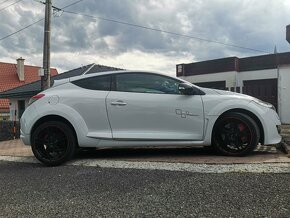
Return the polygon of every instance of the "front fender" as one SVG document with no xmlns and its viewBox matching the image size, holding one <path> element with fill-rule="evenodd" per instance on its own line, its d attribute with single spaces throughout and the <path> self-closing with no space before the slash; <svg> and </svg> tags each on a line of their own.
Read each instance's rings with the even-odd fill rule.
<svg viewBox="0 0 290 218">
<path fill-rule="evenodd" d="M 264 144 L 274 144 L 280 142 L 280 137 L 277 132 L 276 125 L 280 125 L 280 121 L 278 117 L 279 116 L 275 116 L 276 113 L 267 107 L 263 107 L 249 100 L 250 101 L 239 99 L 230 99 L 232 100 L 227 100 L 216 102 L 212 101 L 214 100 L 204 101 L 206 127 L 205 125 L 205 137 L 204 142 L 207 146 L 211 144 L 212 133 L 214 125 L 219 117 L 223 114 L 228 111 L 237 109 L 242 110 L 248 111 L 255 115 L 261 122 L 264 133 Z"/>
<path fill-rule="evenodd" d="M 233 109 L 237 109 L 251 110 L 249 111 L 253 110 L 252 112 L 256 114 L 260 109 L 256 107 L 256 108 L 250 105 L 250 102 L 252 101 L 242 101 L 238 99 L 232 99 L 230 100 L 224 100 L 220 102 L 216 102 L 212 103 L 213 102 L 204 103 L 205 107 L 205 115 L 212 116 L 219 116 L 225 112 Z M 254 112 L 257 110 L 258 110 L 256 113 Z"/>
</svg>

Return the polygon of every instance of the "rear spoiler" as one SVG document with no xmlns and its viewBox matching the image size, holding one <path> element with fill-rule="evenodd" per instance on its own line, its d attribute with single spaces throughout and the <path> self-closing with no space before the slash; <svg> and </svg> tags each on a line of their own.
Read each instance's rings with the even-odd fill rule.
<svg viewBox="0 0 290 218">
<path fill-rule="evenodd" d="M 71 79 L 67 78 L 66 79 L 54 80 L 53 86 L 51 87 L 55 87 L 66 83 L 70 82 L 70 80 Z"/>
</svg>

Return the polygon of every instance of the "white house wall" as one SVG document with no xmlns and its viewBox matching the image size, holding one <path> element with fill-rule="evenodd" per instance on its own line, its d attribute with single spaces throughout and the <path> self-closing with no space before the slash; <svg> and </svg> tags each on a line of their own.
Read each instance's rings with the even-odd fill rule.
<svg viewBox="0 0 290 218">
<path fill-rule="evenodd" d="M 290 124 L 290 67 L 289 65 L 287 66 L 280 66 L 279 69 L 280 78 L 279 80 L 280 84 L 278 86 L 280 93 L 278 93 L 278 101 L 280 101 L 280 106 L 281 104 L 280 111 L 280 117 L 283 123 L 288 124 Z"/>
<path fill-rule="evenodd" d="M 10 111 L 10 119 L 11 121 L 15 121 L 15 119 L 17 120 L 18 115 L 17 110 L 18 112 L 18 108 L 17 101 L 14 99 L 10 99 L 10 107 L 9 105 Z M 16 109 L 16 113 L 15 115 L 15 111 Z"/>
<path fill-rule="evenodd" d="M 280 78 L 279 80 L 278 77 L 278 70 L 276 69 L 261 70 L 253 71 L 249 71 L 239 72 L 237 78 L 237 82 L 238 86 L 243 86 L 243 81 L 248 80 L 252 80 L 273 79 L 278 79 L 278 102 L 278 113 L 282 123 L 286 124 L 290 124 L 290 73 L 290 69 L 289 65 L 287 66 L 280 66 L 279 69 Z"/>
<path fill-rule="evenodd" d="M 250 80 L 276 79 L 278 78 L 277 69 L 263 69 L 265 70 L 247 71 L 238 72 L 234 71 L 217 73 L 198 75 L 189 76 L 185 76 L 179 77 L 193 83 L 209 82 L 226 81 L 226 87 L 230 88 L 231 87 L 240 87 L 241 91 L 243 86 L 243 81 Z M 282 123 L 286 124 L 290 124 L 290 68 L 289 64 L 284 66 L 280 66 L 279 69 L 280 79 L 278 79 L 278 106 L 279 110 L 278 113 L 281 119 Z"/>
<path fill-rule="evenodd" d="M 18 121 L 19 120 L 18 117 L 18 101 L 21 100 L 25 100 L 25 108 L 29 107 L 28 106 L 29 99 L 9 99 L 10 101 L 10 107 L 9 105 L 10 111 L 10 121 L 16 121 L 14 120 Z M 16 116 L 15 113 L 15 109 L 16 111 Z"/>
<path fill-rule="evenodd" d="M 179 78 L 181 78 L 188 81 L 192 83 L 210 82 L 225 81 L 226 81 L 226 87 L 234 87 L 236 82 L 236 76 L 237 72 L 235 71 L 230 71 L 228 72 L 223 72 L 207 74 L 198 75 L 188 76 L 183 76 Z"/>
<path fill-rule="evenodd" d="M 277 78 L 277 69 L 269 69 L 267 70 L 246 71 L 240 72 L 237 75 L 237 86 L 243 87 L 243 81 L 246 80 L 256 80 L 269 79 L 273 79 Z"/>
</svg>

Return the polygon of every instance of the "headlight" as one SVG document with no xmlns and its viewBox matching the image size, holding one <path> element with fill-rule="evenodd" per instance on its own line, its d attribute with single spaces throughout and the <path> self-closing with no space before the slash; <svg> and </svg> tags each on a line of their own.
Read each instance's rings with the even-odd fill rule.
<svg viewBox="0 0 290 218">
<path fill-rule="evenodd" d="M 269 108 L 275 111 L 276 111 L 275 107 L 271 104 L 267 102 L 265 102 L 259 99 L 253 98 L 255 99 L 251 100 L 257 104 L 261 105 L 261 106 Z"/>
</svg>

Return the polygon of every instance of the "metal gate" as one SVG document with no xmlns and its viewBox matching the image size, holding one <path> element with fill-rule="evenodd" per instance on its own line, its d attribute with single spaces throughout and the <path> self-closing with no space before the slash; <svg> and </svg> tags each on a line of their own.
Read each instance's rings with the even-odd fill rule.
<svg viewBox="0 0 290 218">
<path fill-rule="evenodd" d="M 243 89 L 243 93 L 257 98 L 263 101 L 268 102 L 274 105 L 277 110 L 278 93 L 277 90 L 277 79 L 264 79 L 262 80 L 244 80 L 243 82 L 244 84 Z"/>
</svg>

